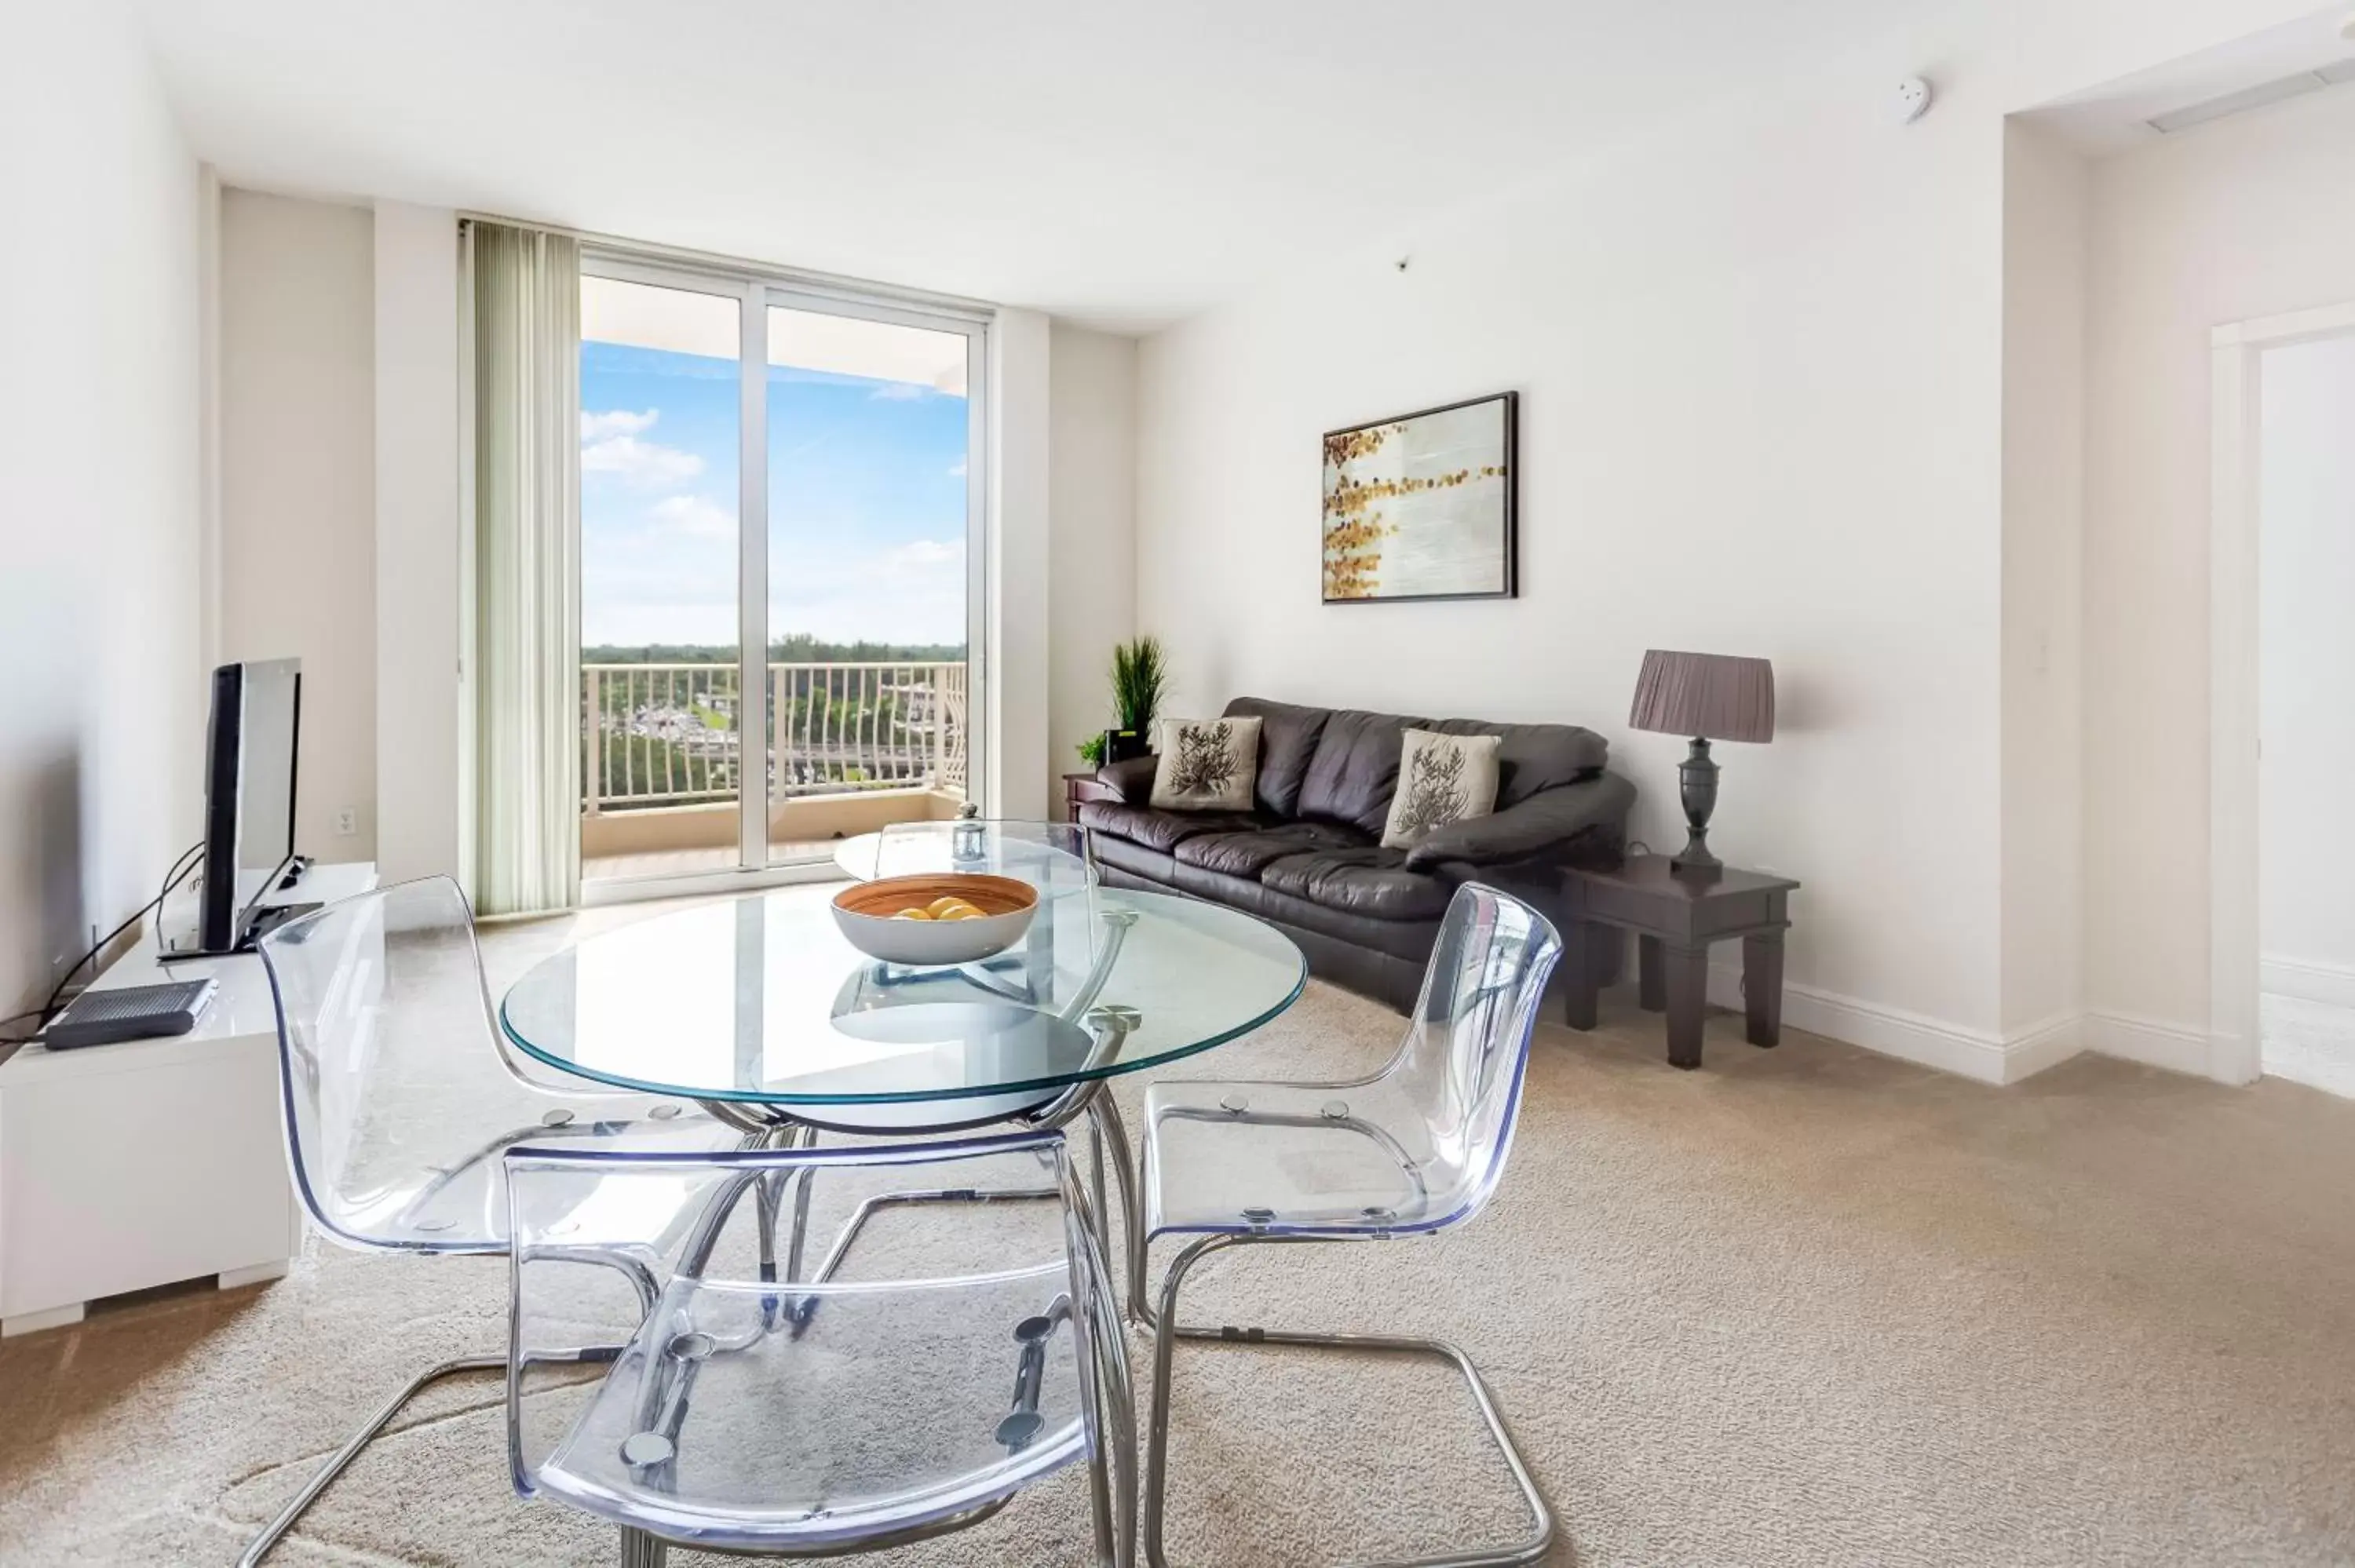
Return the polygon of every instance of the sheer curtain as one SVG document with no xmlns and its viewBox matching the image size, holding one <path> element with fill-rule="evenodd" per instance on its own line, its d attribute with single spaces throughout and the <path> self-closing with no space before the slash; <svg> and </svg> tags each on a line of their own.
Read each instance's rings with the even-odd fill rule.
<svg viewBox="0 0 2355 1568">
<path fill-rule="evenodd" d="M 475 220 L 468 228 L 466 287 L 472 319 L 474 578 L 474 896 L 483 916 L 570 908 L 578 898 L 581 724 L 578 664 L 579 245 L 569 237 Z"/>
</svg>

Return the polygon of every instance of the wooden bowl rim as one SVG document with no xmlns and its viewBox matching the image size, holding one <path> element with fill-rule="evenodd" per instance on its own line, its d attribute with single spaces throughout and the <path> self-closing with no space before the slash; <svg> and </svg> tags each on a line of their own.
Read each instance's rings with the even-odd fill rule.
<svg viewBox="0 0 2355 1568">
<path fill-rule="evenodd" d="M 927 905 L 944 895 L 964 897 L 991 917 L 1018 914 L 1036 907 L 1037 889 L 1018 879 L 986 874 L 935 873 L 903 875 L 857 884 L 837 894 L 831 901 L 839 911 L 867 918 L 890 919 L 907 907 Z"/>
</svg>

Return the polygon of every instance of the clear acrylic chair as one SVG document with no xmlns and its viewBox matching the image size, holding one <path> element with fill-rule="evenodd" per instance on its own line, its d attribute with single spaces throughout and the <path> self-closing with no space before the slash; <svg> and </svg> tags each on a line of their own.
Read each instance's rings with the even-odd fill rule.
<svg viewBox="0 0 2355 1568">
<path fill-rule="evenodd" d="M 1088 1465 L 1097 1568 L 1125 1568 L 1133 1555 L 1135 1432 L 1122 1325 L 1103 1254 L 1060 1134 L 1042 1132 L 950 1143 L 646 1155 L 517 1148 L 505 1156 L 513 1220 L 513 1325 L 507 1409 L 511 1469 L 520 1495 L 552 1499 L 621 1526 L 623 1564 L 656 1568 L 672 1544 L 739 1554 L 819 1557 L 888 1548 L 961 1530 L 993 1516 L 1021 1490 L 1072 1463 Z M 932 1234 L 856 1277 L 802 1286 L 824 1308 L 798 1328 L 779 1316 L 780 1289 L 727 1247 L 709 1216 L 727 1213 L 746 1189 L 799 1172 L 920 1180 L 969 1189 L 1033 1177 L 1043 1161 L 1063 1202 L 1059 1224 L 1032 1225 L 1020 1236 Z M 599 1378 L 582 1377 L 582 1349 L 616 1346 Z"/>
<path fill-rule="evenodd" d="M 438 1255 L 505 1255 L 510 1213 L 500 1156 L 516 1146 L 687 1150 L 738 1145 L 743 1136 L 677 1103 L 546 1084 L 522 1072 L 506 1050 L 484 982 L 470 906 L 453 881 L 439 877 L 397 885 L 336 903 L 273 929 L 259 945 L 275 1004 L 288 1156 L 293 1184 L 309 1216 L 333 1240 L 355 1249 Z M 504 1369 L 505 1355 L 474 1355 L 443 1361 L 421 1373 L 378 1409 L 247 1548 L 240 1563 L 257 1563 L 318 1496 L 420 1390 L 455 1372 Z"/>
<path fill-rule="evenodd" d="M 1145 1552 L 1154 1568 L 1167 1568 L 1162 1541 L 1174 1343 L 1177 1338 L 1431 1355 L 1449 1361 L 1461 1372 L 1533 1516 L 1532 1536 L 1518 1546 L 1465 1550 L 1417 1561 L 1447 1568 L 1532 1563 L 1545 1556 L 1553 1534 L 1552 1515 L 1483 1379 L 1462 1350 L 1433 1338 L 1188 1326 L 1178 1319 L 1179 1292 L 1190 1268 L 1210 1254 L 1242 1245 L 1397 1240 L 1437 1233 L 1469 1222 L 1495 1192 L 1512 1140 L 1537 1007 L 1562 948 L 1553 926 L 1526 904 L 1479 884 L 1460 887 L 1442 925 L 1406 1038 L 1390 1063 L 1372 1077 L 1347 1083 L 1193 1082 L 1156 1084 L 1146 1094 L 1141 1206 L 1132 1213 L 1129 1255 L 1130 1309 L 1155 1333 L 1155 1371 L 1143 1510 Z M 1150 1241 L 1168 1234 L 1198 1237 L 1171 1261 L 1161 1286 L 1157 1313 L 1146 1305 L 1146 1260 Z"/>
</svg>

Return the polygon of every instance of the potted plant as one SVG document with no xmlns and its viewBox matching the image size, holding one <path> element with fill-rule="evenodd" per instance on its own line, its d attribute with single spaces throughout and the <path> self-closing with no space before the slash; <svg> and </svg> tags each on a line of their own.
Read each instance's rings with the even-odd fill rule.
<svg viewBox="0 0 2355 1568">
<path fill-rule="evenodd" d="M 1111 683 L 1118 723 L 1101 736 L 1102 763 L 1118 762 L 1149 754 L 1152 723 L 1168 684 L 1165 654 L 1157 638 L 1141 637 L 1114 647 Z"/>
</svg>

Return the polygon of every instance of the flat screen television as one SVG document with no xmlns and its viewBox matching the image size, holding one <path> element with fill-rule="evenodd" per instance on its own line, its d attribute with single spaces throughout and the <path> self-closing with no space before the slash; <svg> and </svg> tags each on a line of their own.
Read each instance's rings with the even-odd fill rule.
<svg viewBox="0 0 2355 1568">
<path fill-rule="evenodd" d="M 223 664 L 213 675 L 207 751 L 205 841 L 198 917 L 198 947 L 208 952 L 235 951 L 245 943 L 257 903 L 279 886 L 293 859 L 301 675 L 298 659 Z"/>
</svg>

